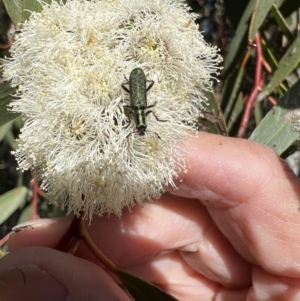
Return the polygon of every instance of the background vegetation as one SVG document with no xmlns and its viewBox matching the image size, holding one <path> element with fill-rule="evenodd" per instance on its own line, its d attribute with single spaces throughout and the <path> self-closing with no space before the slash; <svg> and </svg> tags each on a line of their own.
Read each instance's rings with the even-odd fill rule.
<svg viewBox="0 0 300 301">
<path fill-rule="evenodd" d="M 207 93 L 208 100 L 204 117 L 199 118 L 199 129 L 213 133 L 254 140 L 270 147 L 282 158 L 288 158 L 293 169 L 297 175 L 299 163 L 298 155 L 300 122 L 300 83 L 299 79 L 300 41 L 300 1 L 286 0 L 186 0 L 192 11 L 200 15 L 197 20 L 199 27 L 207 42 L 218 47 L 224 59 L 223 68 L 219 80 L 213 83 L 213 93 Z M 33 218 L 58 216 L 64 214 L 58 209 L 48 204 L 47 198 L 35 182 L 34 174 L 18 172 L 12 152 L 17 146 L 16 139 L 22 127 L 22 118 L 6 109 L 15 91 L 8 82 L 1 80 L 0 85 L 0 246 L 4 255 L 7 235 L 14 225 Z M 41 7 L 37 0 L 0 0 L 0 57 L 9 56 L 11 26 L 18 26 L 30 16 L 30 11 L 39 11 Z"/>
</svg>

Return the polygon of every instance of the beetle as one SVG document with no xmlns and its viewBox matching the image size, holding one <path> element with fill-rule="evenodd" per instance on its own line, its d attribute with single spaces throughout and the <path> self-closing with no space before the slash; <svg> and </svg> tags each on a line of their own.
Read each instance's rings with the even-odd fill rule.
<svg viewBox="0 0 300 301">
<path fill-rule="evenodd" d="M 124 90 L 129 93 L 130 97 L 130 105 L 124 106 L 129 109 L 129 113 L 133 116 L 136 124 L 136 128 L 140 136 L 144 136 L 147 127 L 146 120 L 146 116 L 152 113 L 156 119 L 158 121 L 162 122 L 166 122 L 166 120 L 160 120 L 155 114 L 152 110 L 145 112 L 145 110 L 153 107 L 157 104 L 155 103 L 151 105 L 147 105 L 147 92 L 151 89 L 154 84 L 154 80 L 147 80 L 144 71 L 140 68 L 134 68 L 131 72 L 129 80 L 121 85 Z M 129 89 L 125 86 L 129 84 Z M 150 83 L 147 88 L 147 82 Z M 130 118 L 129 123 L 130 125 Z"/>
</svg>

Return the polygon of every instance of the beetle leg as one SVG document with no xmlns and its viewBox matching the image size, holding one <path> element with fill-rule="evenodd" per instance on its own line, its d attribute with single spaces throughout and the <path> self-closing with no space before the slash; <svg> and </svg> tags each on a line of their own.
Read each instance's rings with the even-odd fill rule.
<svg viewBox="0 0 300 301">
<path fill-rule="evenodd" d="M 152 80 L 148 80 L 145 82 L 150 82 L 149 86 L 146 88 L 146 91 L 149 91 L 152 87 L 154 85 L 154 81 Z"/>
<path fill-rule="evenodd" d="M 146 109 L 151 108 L 155 106 L 157 102 L 155 102 L 155 103 L 146 107 Z"/>
<path fill-rule="evenodd" d="M 127 140 L 133 133 L 136 133 L 133 131 L 126 136 Z"/>
<path fill-rule="evenodd" d="M 155 131 L 155 135 L 156 135 L 158 139 L 162 139 L 161 138 Z"/>
<path fill-rule="evenodd" d="M 154 112 L 150 110 L 151 111 L 146 112 L 145 115 L 146 116 L 150 114 L 151 112 L 153 114 L 157 121 L 162 122 L 166 122 L 169 120 L 162 120 L 157 117 Z M 152 106 L 154 106 L 153 104 Z"/>
<path fill-rule="evenodd" d="M 122 85 L 121 83 L 121 87 L 127 92 L 130 93 L 130 90 L 124 85 L 129 85 L 129 83 L 123 83 Z"/>
<path fill-rule="evenodd" d="M 130 106 L 126 105 L 123 107 L 128 108 L 129 108 L 129 110 L 128 115 L 131 115 L 131 117 L 135 118 L 134 117 L 134 114 Z M 131 119 L 130 116 L 129 116 L 128 117 L 128 121 L 129 119 L 128 125 L 123 129 L 127 129 L 130 125 L 131 123 Z"/>
<path fill-rule="evenodd" d="M 130 126 L 131 122 L 131 118 L 129 117 L 128 116 L 129 120 L 128 125 L 123 129 L 126 129 Z M 127 140 L 133 133 L 134 133 L 136 132 L 134 131 L 130 132 L 126 137 Z M 132 115 L 130 116 L 134 117 L 134 113 L 131 111 L 130 110 L 129 115 Z M 127 107 L 131 108 L 128 106 L 127 106 Z"/>
</svg>

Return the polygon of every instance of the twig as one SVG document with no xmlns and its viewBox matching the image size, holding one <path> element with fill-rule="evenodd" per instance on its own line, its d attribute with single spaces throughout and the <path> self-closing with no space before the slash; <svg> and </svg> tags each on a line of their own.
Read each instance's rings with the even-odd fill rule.
<svg viewBox="0 0 300 301">
<path fill-rule="evenodd" d="M 262 77 L 262 66 L 264 63 L 260 38 L 260 34 L 258 32 L 255 36 L 256 52 L 256 67 L 254 81 L 254 85 L 245 105 L 245 107 L 240 125 L 238 132 L 237 137 L 242 138 L 245 134 L 246 129 L 248 125 L 251 111 L 252 109 L 258 93 L 261 89 Z"/>
<path fill-rule="evenodd" d="M 79 233 L 80 237 L 84 243 L 85 243 L 88 248 L 94 255 L 106 268 L 115 273 L 116 268 L 115 264 L 112 263 L 98 248 L 91 238 L 89 234 L 86 229 L 83 219 L 83 214 L 81 214 L 79 218 Z"/>
</svg>

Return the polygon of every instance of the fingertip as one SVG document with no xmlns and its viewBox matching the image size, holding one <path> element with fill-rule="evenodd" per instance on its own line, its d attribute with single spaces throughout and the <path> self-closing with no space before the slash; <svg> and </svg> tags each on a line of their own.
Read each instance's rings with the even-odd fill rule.
<svg viewBox="0 0 300 301">
<path fill-rule="evenodd" d="M 68 217 L 45 219 L 41 219 L 28 221 L 24 223 L 18 225 L 13 228 L 8 241 L 9 250 L 11 251 L 27 247 L 34 246 L 41 246 L 53 248 L 57 245 L 69 226 L 72 220 L 73 216 L 66 216 Z"/>
<path fill-rule="evenodd" d="M 129 297 L 125 293 L 104 270 L 95 264 L 72 255 L 48 248 L 40 247 L 30 247 L 11 252 L 0 260 L 0 274 L 13 271 L 17 278 L 21 286 L 25 283 L 27 287 L 22 288 L 29 294 L 33 295 L 38 293 L 41 298 L 30 299 L 22 298 L 22 295 L 18 295 L 21 299 L 10 299 L 13 300 L 59 300 L 64 296 L 68 296 L 63 300 L 69 300 L 78 301 L 85 300 L 94 301 L 99 300 L 99 296 L 104 300 L 115 300 L 130 301 Z M 51 296 L 59 297 L 60 299 L 49 299 L 50 293 L 47 298 L 47 290 L 44 291 L 41 286 L 37 287 L 41 283 L 48 289 L 53 289 Z M 2 297 L 0 291 L 0 300 Z M 56 286 L 53 286 L 54 282 Z"/>
<path fill-rule="evenodd" d="M 204 199 L 210 201 L 219 199 L 224 196 L 228 199 L 239 200 L 242 196 L 244 199 L 253 195 L 253 191 L 257 190 L 261 184 L 273 174 L 286 172 L 281 159 L 269 148 L 252 141 L 199 132 L 197 136 L 192 137 L 184 147 L 184 152 L 189 164 L 188 172 L 180 174 L 180 181 L 177 186 L 178 190 L 173 192 L 174 194 L 193 198 Z"/>
<path fill-rule="evenodd" d="M 1 271 L 0 278 L 0 300 L 12 300 L 16 301 L 27 300 L 35 301 L 41 300 L 46 301 L 50 301 L 54 300 L 59 301 L 67 300 L 68 296 L 68 291 L 64 285 L 54 277 L 45 271 L 40 269 L 37 265 L 27 264 L 26 265 L 14 266 L 8 268 Z"/>
<path fill-rule="evenodd" d="M 292 278 L 279 276 L 271 274 L 262 269 L 258 267 L 254 267 L 252 272 L 253 284 L 248 296 L 248 300 L 263 301 L 270 300 L 285 300 L 294 301 L 299 300 L 300 292 L 299 286 L 300 280 L 296 278 Z"/>
</svg>

